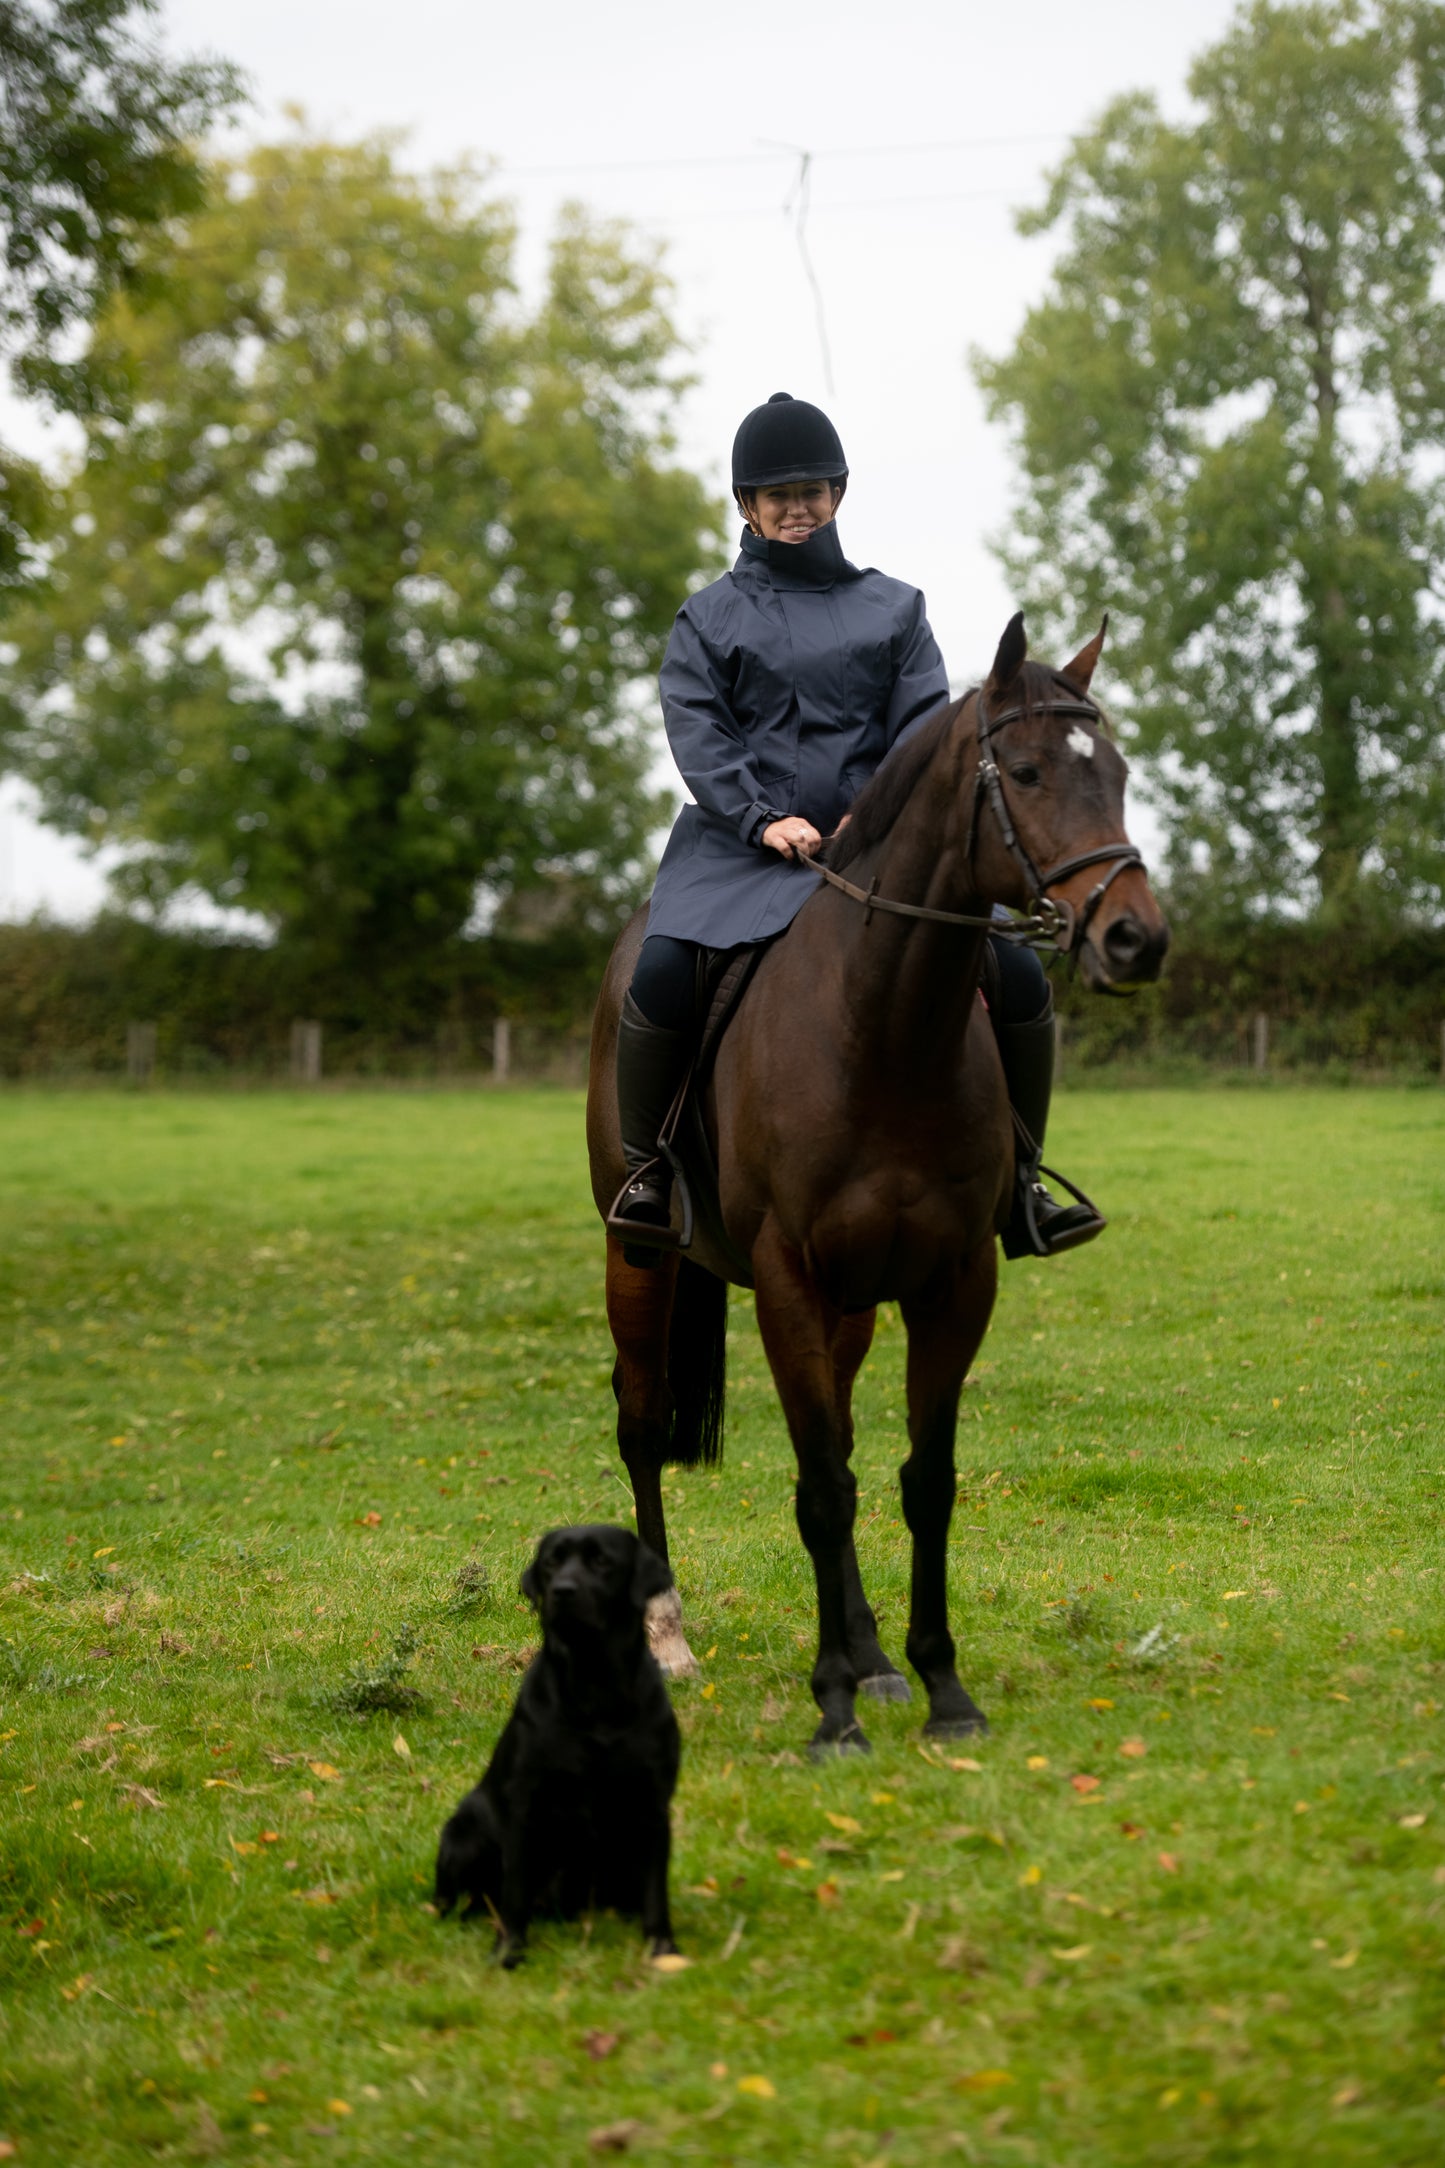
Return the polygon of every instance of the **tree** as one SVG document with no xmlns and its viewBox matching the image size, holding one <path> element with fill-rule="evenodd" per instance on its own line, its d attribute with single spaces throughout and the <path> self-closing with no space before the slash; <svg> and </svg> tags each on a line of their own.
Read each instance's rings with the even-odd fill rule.
<svg viewBox="0 0 1445 2168">
<path fill-rule="evenodd" d="M 109 292 L 139 284 L 143 236 L 160 222 L 197 206 L 201 184 L 193 140 L 241 95 L 234 70 L 213 60 L 170 64 L 136 35 L 136 18 L 155 13 L 155 0 L 0 0 L 0 309 L 0 350 L 19 389 L 63 408 L 103 403 L 106 390 L 88 367 L 79 333 Z M 0 594 L 24 578 L 45 502 L 44 482 L 34 466 L 0 449 Z"/>
<path fill-rule="evenodd" d="M 260 151 L 216 179 L 210 203 L 173 229 L 177 273 L 142 313 L 118 296 L 96 327 L 97 364 L 134 387 L 129 419 L 92 418 L 45 590 L 14 622 L 7 697 L 21 762 L 53 823 L 125 850 L 120 892 L 157 906 L 185 888 L 258 912 L 322 963 L 372 971 L 454 936 L 484 898 L 560 882 L 583 908 L 635 880 L 659 809 L 643 783 L 650 757 L 644 694 L 680 598 L 714 556 L 717 513 L 697 480 L 671 463 L 667 420 L 681 383 L 659 264 L 574 211 L 561 220 L 544 297 L 529 314 L 513 292 L 511 218 L 467 173 L 419 179 L 398 169 L 386 142 L 346 147 L 303 141 Z"/>
<path fill-rule="evenodd" d="M 1131 695 L 1126 725 L 1170 822 L 1174 879 L 1217 906 L 1253 910 L 1311 899 L 1342 912 L 1374 895 L 1396 905 L 1437 912 L 1445 889 L 1445 746 L 1439 725 L 1445 505 L 1439 449 L 1445 424 L 1445 224 L 1445 11 L 1428 0 L 1320 0 L 1292 8 L 1257 0 L 1191 69 L 1192 121 L 1169 124 L 1147 94 L 1122 97 L 1075 143 L 1025 233 L 1061 229 L 1063 246 L 1048 288 L 1006 358 L 974 360 L 992 412 L 1012 427 L 1023 471 L 1024 498 L 1000 554 L 1058 639 L 1103 605 L 1113 609 L 1114 662 Z"/>
</svg>

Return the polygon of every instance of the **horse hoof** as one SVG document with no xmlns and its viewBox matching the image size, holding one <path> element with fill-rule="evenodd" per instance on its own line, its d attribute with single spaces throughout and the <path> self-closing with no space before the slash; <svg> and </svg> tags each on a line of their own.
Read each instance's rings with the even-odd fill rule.
<svg viewBox="0 0 1445 2168">
<path fill-rule="evenodd" d="M 871 1755 L 871 1744 L 856 1721 L 836 1737 L 816 1734 L 809 1746 L 809 1758 L 815 1762 L 826 1760 L 834 1756 Z"/>
<path fill-rule="evenodd" d="M 943 1740 L 986 1735 L 990 1728 L 987 1719 L 981 1711 L 975 1711 L 972 1715 L 928 1720 L 923 1727 L 923 1736 L 930 1739 Z"/>
<path fill-rule="evenodd" d="M 859 1681 L 858 1692 L 880 1702 L 908 1702 L 911 1698 L 911 1690 L 908 1680 L 898 1671 L 892 1670 L 871 1675 Z"/>
</svg>

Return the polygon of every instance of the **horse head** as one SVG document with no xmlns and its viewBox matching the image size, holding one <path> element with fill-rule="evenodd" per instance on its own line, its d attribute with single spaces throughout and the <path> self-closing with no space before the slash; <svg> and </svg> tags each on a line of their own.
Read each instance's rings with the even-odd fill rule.
<svg viewBox="0 0 1445 2168">
<path fill-rule="evenodd" d="M 1157 977 L 1169 943 L 1169 927 L 1151 890 L 1141 858 L 1124 831 L 1126 765 L 1105 712 L 1088 692 L 1104 644 L 1107 616 L 1096 635 L 1059 670 L 1029 661 L 1021 612 L 1004 630 L 992 668 L 974 703 L 979 747 L 968 847 L 985 893 L 1017 907 L 1059 905 L 1066 925 L 1059 939 L 1073 950 L 1086 983 L 1097 992 L 1125 992 Z"/>
</svg>

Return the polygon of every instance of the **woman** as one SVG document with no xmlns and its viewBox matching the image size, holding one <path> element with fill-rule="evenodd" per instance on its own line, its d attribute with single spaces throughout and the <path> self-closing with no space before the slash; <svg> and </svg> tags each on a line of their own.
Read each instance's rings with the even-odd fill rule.
<svg viewBox="0 0 1445 2168">
<path fill-rule="evenodd" d="M 733 570 L 689 599 L 677 616 L 659 679 L 671 752 L 696 801 L 680 812 L 661 860 L 642 948 L 618 1028 L 618 1085 L 622 1140 L 629 1176 L 607 1222 L 636 1263 L 677 1242 L 670 1218 L 670 1168 L 658 1152 L 658 1134 L 688 1061 L 697 1022 L 698 951 L 763 941 L 783 931 L 819 883 L 805 859 L 837 825 L 886 754 L 948 699 L 948 679 L 918 590 L 844 559 L 834 519 L 849 473 L 836 429 L 817 407 L 781 392 L 746 416 L 733 443 L 732 490 L 747 523 Z M 1054 1021 L 1049 984 L 1033 952 L 992 939 L 1000 997 L 991 1011 L 1011 1101 L 1033 1145 L 1019 1152 L 1014 1211 L 1003 1238 L 1006 1255 L 1048 1255 L 1095 1237 L 1106 1223 L 1086 1204 L 1059 1205 L 1037 1179 L 1052 1080 Z"/>
</svg>

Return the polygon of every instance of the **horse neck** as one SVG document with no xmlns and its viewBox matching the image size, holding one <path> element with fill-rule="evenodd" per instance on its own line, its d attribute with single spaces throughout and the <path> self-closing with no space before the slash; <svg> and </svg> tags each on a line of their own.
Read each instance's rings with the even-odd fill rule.
<svg viewBox="0 0 1445 2168">
<path fill-rule="evenodd" d="M 869 920 L 850 902 L 846 983 L 850 1008 L 891 1068 L 908 1068 L 921 1077 L 937 1070 L 940 1050 L 961 1040 L 975 1005 L 984 955 L 985 930 L 942 924 L 875 911 Z M 898 901 L 971 916 L 987 915 L 969 864 L 966 807 L 971 803 L 976 769 L 976 739 L 960 710 L 885 838 L 849 866 L 849 879 L 867 888 L 876 874 L 879 895 Z"/>
</svg>

